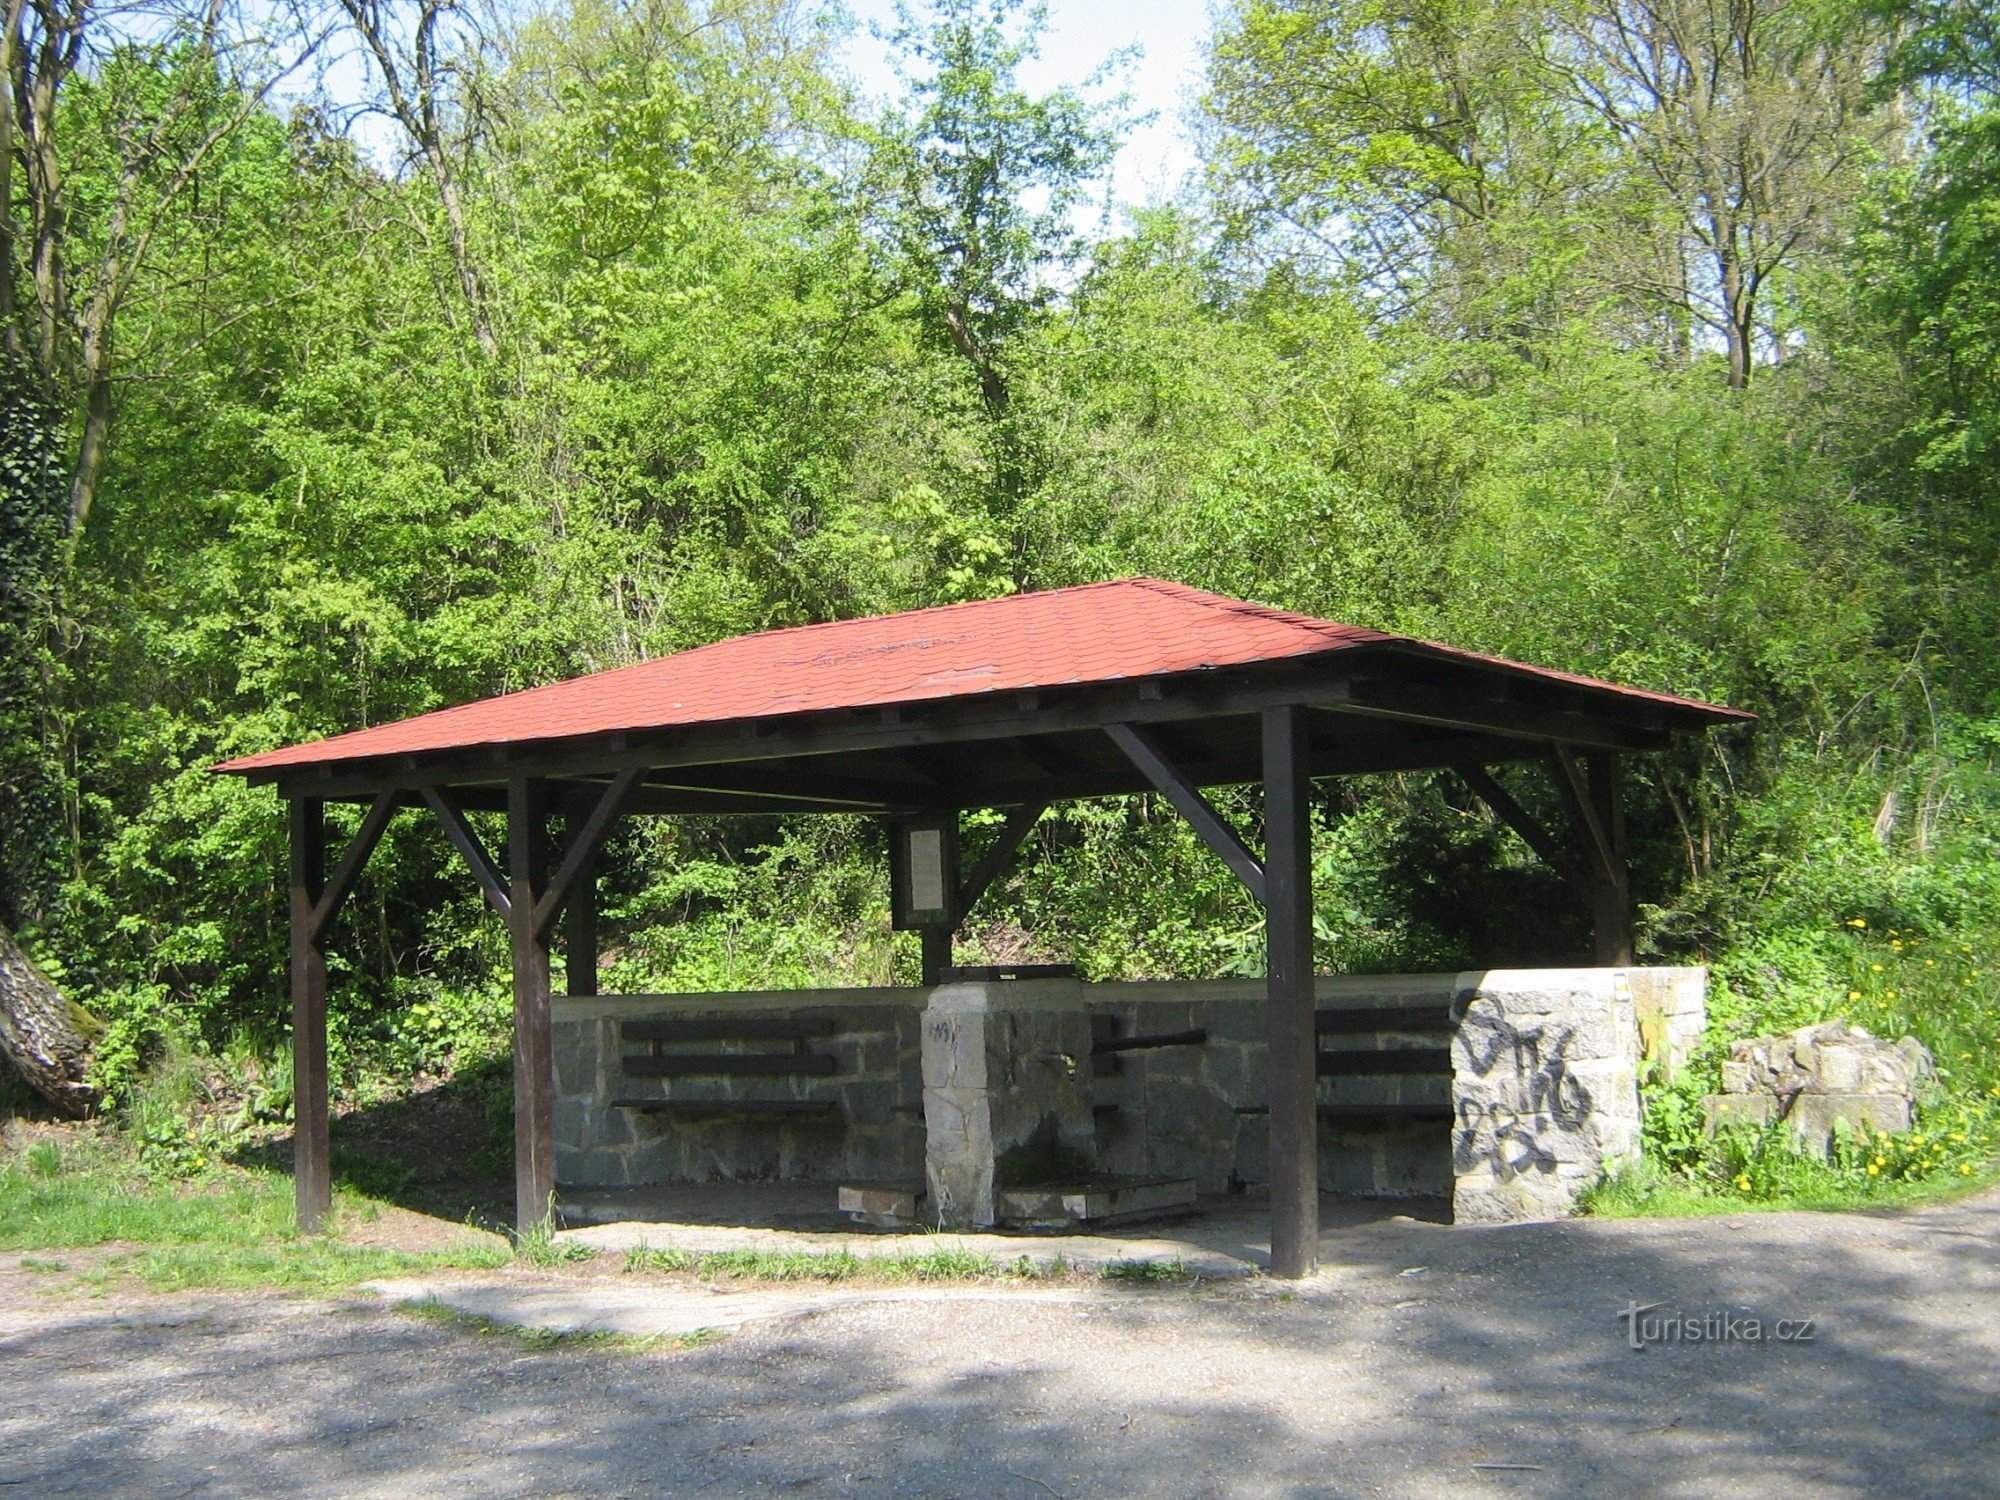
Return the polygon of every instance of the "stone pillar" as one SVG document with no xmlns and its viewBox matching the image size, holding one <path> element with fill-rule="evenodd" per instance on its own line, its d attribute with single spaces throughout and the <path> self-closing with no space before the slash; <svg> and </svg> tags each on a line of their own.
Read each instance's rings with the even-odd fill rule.
<svg viewBox="0 0 2000 1500">
<path fill-rule="evenodd" d="M 1572 1211 L 1580 1192 L 1638 1152 L 1640 1111 L 1637 1084 L 1639 1041 L 1631 985 L 1622 969 L 1596 968 L 1473 972 L 1461 975 L 1452 1006 L 1461 1019 L 1452 1044 L 1454 1222 L 1499 1223 L 1563 1217 Z"/>
<path fill-rule="evenodd" d="M 1072 980 L 950 984 L 934 989 L 924 1014 L 921 1047 L 926 1145 L 926 1181 L 933 1215 L 943 1228 L 984 1228 L 996 1223 L 994 1192 L 997 1185 L 1050 1185 L 1091 1169 L 1095 1144 L 1091 1094 L 1091 1034 L 1081 990 Z"/>
<path fill-rule="evenodd" d="M 1637 967 L 1625 972 L 1633 995 L 1643 1057 L 1658 1065 L 1662 1077 L 1669 1079 L 1677 1075 L 1683 1062 L 1700 1044 L 1706 1028 L 1707 968 L 1698 966 L 1670 967 Z"/>
</svg>

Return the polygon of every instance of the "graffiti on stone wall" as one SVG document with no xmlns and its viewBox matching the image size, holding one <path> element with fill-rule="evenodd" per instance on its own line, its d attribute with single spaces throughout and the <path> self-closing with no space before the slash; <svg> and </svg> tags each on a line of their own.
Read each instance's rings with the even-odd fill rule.
<svg viewBox="0 0 2000 1500">
<path fill-rule="evenodd" d="M 1549 1172 L 1556 1166 L 1553 1136 L 1582 1128 L 1594 1105 L 1590 1091 L 1570 1068 L 1570 1052 L 1576 1040 L 1576 1027 L 1558 1022 L 1515 1023 L 1494 1007 L 1482 1007 L 1479 1013 L 1464 1016 L 1459 1033 L 1461 1066 L 1453 1145 L 1454 1171 L 1462 1175 L 1486 1167 L 1505 1180 L 1528 1172 Z"/>
</svg>

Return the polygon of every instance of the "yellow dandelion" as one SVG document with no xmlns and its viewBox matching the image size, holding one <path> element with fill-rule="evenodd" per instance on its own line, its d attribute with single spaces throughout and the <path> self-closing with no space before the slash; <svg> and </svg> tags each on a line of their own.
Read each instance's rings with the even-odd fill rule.
<svg viewBox="0 0 2000 1500">
<path fill-rule="evenodd" d="M 1972 1175 L 1974 1170 L 1971 1164 L 1961 1164 L 1960 1171 L 1962 1175 Z"/>
<path fill-rule="evenodd" d="M 1848 999 L 1851 1001 L 1859 1001 L 1862 997 L 1862 991 L 1851 989 L 1848 993 Z"/>
<path fill-rule="evenodd" d="M 1898 991 L 1894 988 L 1890 988 L 1885 991 L 1885 997 L 1892 1000 L 1898 998 Z"/>
<path fill-rule="evenodd" d="M 1739 1190 L 1747 1192 L 1751 1189 L 1752 1183 L 1751 1179 L 1746 1173 L 1738 1177 L 1736 1184 Z"/>
<path fill-rule="evenodd" d="M 1875 1176 L 1879 1175 L 1881 1169 L 1879 1163 L 1870 1163 L 1867 1168 L 1867 1174 L 1871 1176 Z"/>
<path fill-rule="evenodd" d="M 1847 925 L 1856 929 L 1865 929 L 1868 924 L 1864 918 L 1857 917 L 1848 920 Z"/>
<path fill-rule="evenodd" d="M 1880 963 L 1871 964 L 1871 972 L 1879 973 L 1883 971 L 1884 966 Z"/>
</svg>

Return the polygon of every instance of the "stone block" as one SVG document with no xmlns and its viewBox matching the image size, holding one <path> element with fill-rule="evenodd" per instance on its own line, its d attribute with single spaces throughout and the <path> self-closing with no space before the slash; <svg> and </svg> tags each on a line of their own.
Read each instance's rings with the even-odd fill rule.
<svg viewBox="0 0 2000 1500">
<path fill-rule="evenodd" d="M 1440 1196 L 1451 1194 L 1454 1185 L 1449 1137 L 1444 1127 L 1434 1126 L 1423 1132 L 1398 1132 L 1381 1136 L 1377 1152 L 1378 1175 L 1375 1192 L 1391 1196 L 1425 1195 Z"/>
<path fill-rule="evenodd" d="M 1210 1041 L 1200 1057 L 1200 1079 L 1211 1091 L 1232 1106 L 1261 1104 L 1266 1098 L 1266 1047 L 1234 1041 Z"/>
<path fill-rule="evenodd" d="M 1346 1132 L 1336 1132 L 1322 1126 L 1319 1132 L 1317 1156 L 1320 1187 L 1322 1191 L 1355 1195 L 1371 1195 L 1376 1191 L 1378 1179 L 1376 1143 L 1369 1135 Z"/>
<path fill-rule="evenodd" d="M 557 1096 L 575 1099 L 593 1099 L 599 1096 L 599 1057 L 596 1034 L 602 1023 L 585 1021 L 555 1023 L 551 1028 Z"/>
<path fill-rule="evenodd" d="M 1913 1122 L 1911 1101 L 1905 1096 L 1889 1094 L 1798 1094 L 1788 1103 L 1768 1093 L 1708 1095 L 1703 1101 L 1707 1128 L 1712 1132 L 1727 1126 L 1746 1125 L 1760 1128 L 1782 1120 L 1801 1149 L 1824 1160 L 1830 1154 L 1838 1125 L 1844 1122 L 1849 1129 L 1891 1134 L 1909 1130 Z"/>
</svg>

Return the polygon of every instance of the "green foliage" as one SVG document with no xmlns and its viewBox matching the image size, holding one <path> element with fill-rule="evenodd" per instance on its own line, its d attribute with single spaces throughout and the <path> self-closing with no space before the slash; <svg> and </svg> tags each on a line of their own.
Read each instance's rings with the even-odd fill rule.
<svg viewBox="0 0 2000 1500">
<path fill-rule="evenodd" d="M 870 119 L 832 75 L 825 32 L 774 0 L 627 7 L 575 0 L 497 32 L 449 102 L 468 239 L 498 347 L 489 357 L 468 329 L 434 176 L 383 173 L 320 116 L 254 108 L 203 157 L 197 192 L 141 183 L 149 249 L 119 323 L 117 416 L 95 510 L 67 553 L 60 518 L 80 412 L 9 365 L 0 399 L 0 920 L 32 923 L 37 956 L 107 1024 L 95 1065 L 155 1176 L 206 1188 L 231 1141 L 286 1114 L 284 850 L 277 798 L 207 772 L 216 760 L 764 628 L 1138 572 L 1753 709 L 1757 727 L 1633 763 L 1626 798 L 1646 954 L 1713 966 L 1716 1025 L 1691 1081 L 1651 1089 L 1646 1145 L 1662 1180 L 1724 1198 L 1869 1177 L 1864 1163 L 1809 1169 L 1700 1136 L 1693 1092 L 1731 1039 L 1837 1015 L 1932 1046 L 1942 1071 L 1922 1129 L 1982 1141 L 2000 1009 L 1996 412 L 2000 312 L 1989 24 L 1964 6 L 1902 7 L 1924 135 L 1853 104 L 1847 61 L 1883 44 L 1887 21 L 1815 9 L 1833 64 L 1788 81 L 1778 114 L 1841 151 L 1791 259 L 1764 282 L 1756 381 L 1732 388 L 1681 253 L 1703 196 L 1648 168 L 1641 141 L 1577 94 L 1608 10 L 1484 0 L 1255 0 L 1225 15 L 1211 58 L 1213 194 L 1092 221 L 1123 106 L 1024 86 L 1040 23 L 1018 5 L 949 0 L 901 27 L 908 96 Z M 692 818 L 622 833 L 605 860 L 604 977 L 609 989 L 726 989 L 914 980 L 915 940 L 890 932 L 880 831 L 861 819 Z M 1323 788 L 1315 808 L 1318 962 L 1349 971 L 1570 960 L 1589 949 L 1581 903 L 1449 778 L 1378 775 Z M 1173 813 L 1142 797 L 1056 809 L 962 935 L 962 955 L 1074 960 L 1092 978 L 1256 973 L 1264 958 L 1257 910 Z M 333 1080 L 351 1099 L 498 1067 L 506 1052 L 505 940 L 428 819 L 393 824 L 334 933 Z M 64 97 L 77 202 L 115 197 L 115 121 L 177 89 L 210 121 L 231 96 L 209 67 L 172 50 L 119 52 Z M 1552 826 L 1566 814 L 1528 766 L 1500 774 Z M 1256 798 L 1224 790 L 1217 803 L 1255 842 Z M 70 226 L 79 266 L 103 247 L 101 214 Z"/>
</svg>

